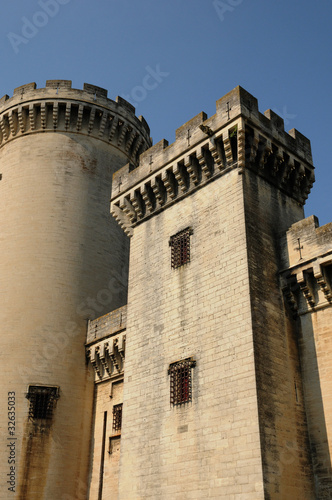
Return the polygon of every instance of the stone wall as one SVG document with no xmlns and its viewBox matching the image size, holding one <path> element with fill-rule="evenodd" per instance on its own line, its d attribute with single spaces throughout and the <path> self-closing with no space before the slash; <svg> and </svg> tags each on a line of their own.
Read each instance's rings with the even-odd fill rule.
<svg viewBox="0 0 332 500">
<path fill-rule="evenodd" d="M 128 335 L 124 392 L 124 410 L 120 465 L 119 499 L 212 499 L 244 497 L 250 499 L 264 498 L 257 407 L 254 359 L 251 323 L 242 183 L 242 178 L 236 171 L 232 171 L 135 228 L 131 241 L 128 319 Z M 193 356 L 197 365 L 192 369 L 193 385 L 192 402 L 179 406 L 170 406 L 170 381 L 168 370 L 170 363 Z M 171 250 L 168 242 L 172 235 L 189 226 L 194 230 L 191 239 L 191 262 L 177 269 L 171 269 Z"/>
<path fill-rule="evenodd" d="M 332 314 L 332 223 L 319 227 L 317 217 L 311 216 L 292 225 L 283 239 L 283 264 L 282 281 L 284 285 L 285 296 L 289 304 L 289 309 L 298 322 L 298 337 L 301 356 L 302 375 L 310 441 L 310 446 L 318 498 L 324 499 L 331 498 L 332 490 L 331 472 L 332 436 L 332 374 L 331 365 L 332 345 L 331 336 Z"/>
</svg>

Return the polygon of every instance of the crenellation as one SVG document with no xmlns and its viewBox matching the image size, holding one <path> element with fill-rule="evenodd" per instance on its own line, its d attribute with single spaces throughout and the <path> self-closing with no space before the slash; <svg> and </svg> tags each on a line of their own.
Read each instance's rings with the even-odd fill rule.
<svg viewBox="0 0 332 500">
<path fill-rule="evenodd" d="M 282 288 L 286 304 L 298 326 L 296 330 L 297 339 L 300 351 L 302 368 L 302 378 L 309 438 L 311 446 L 312 465 L 316 484 L 316 498 L 329 498 L 332 490 L 331 452 L 332 430 L 332 415 L 331 408 L 332 381 L 331 363 L 332 345 L 331 341 L 332 303 L 332 222 L 320 228 L 317 217 L 311 216 L 292 224 L 281 241 L 283 269 L 280 274 Z"/>
<path fill-rule="evenodd" d="M 175 130 L 175 141 L 179 141 L 196 142 L 196 138 L 194 134 L 198 134 L 198 129 L 202 130 L 199 126 L 206 121 L 208 117 L 205 112 L 201 112 L 183 125 Z M 198 137 L 201 138 L 201 133 Z"/>
<path fill-rule="evenodd" d="M 310 142 L 296 133 L 293 138 L 283 131 L 283 119 L 271 110 L 267 110 L 264 116 L 258 112 L 257 101 L 253 97 L 248 105 L 250 94 L 238 87 L 217 102 L 217 114 L 210 118 L 202 112 L 177 129 L 175 142 L 170 144 L 164 139 L 140 156 L 139 168 L 130 173 L 125 167 L 115 175 L 122 178 L 121 192 L 125 192 L 145 181 L 151 185 L 157 185 L 152 180 L 156 175 L 160 176 L 162 182 L 167 184 L 168 200 L 173 200 L 179 192 L 183 193 L 192 187 L 186 179 L 191 179 L 194 186 L 199 186 L 198 175 L 199 171 L 205 181 L 228 168 L 237 168 L 241 174 L 244 168 L 251 168 L 268 180 L 295 198 L 301 205 L 305 202 L 314 181 L 313 168 L 307 155 L 303 153 L 303 143 L 310 149 Z M 171 167 L 170 172 L 176 173 L 175 182 L 171 183 L 169 176 L 165 171 Z M 293 152 L 297 144 L 299 142 L 299 151 Z M 285 144 L 291 143 L 290 149 L 285 149 Z M 292 161 L 285 161 L 292 157 Z"/>
<path fill-rule="evenodd" d="M 2 202 L 1 275 L 4 282 L 3 324 L 2 349 L 8 359 L 3 392 L 16 390 L 18 405 L 17 447 L 21 454 L 17 469 L 22 498 L 77 498 L 77 480 L 87 486 L 87 499 L 115 497 L 121 499 L 189 498 L 218 500 L 232 497 L 260 500 L 266 497 L 300 499 L 329 498 L 332 491 L 332 399 L 331 339 L 332 309 L 332 223 L 320 227 L 315 216 L 303 220 L 303 206 L 315 179 L 309 140 L 295 130 L 285 133 L 283 119 L 270 109 L 260 114 L 257 99 L 239 86 L 217 101 L 215 114 L 209 118 L 203 111 L 177 129 L 172 145 L 163 139 L 152 147 L 149 128 L 143 117 L 135 117 L 135 107 L 120 97 L 110 100 L 105 89 L 84 83 L 83 90 L 73 89 L 70 80 L 47 80 L 45 88 L 37 89 L 35 83 L 24 85 L 0 100 L 0 155 L 4 180 Z M 49 425 L 56 440 L 50 440 L 42 422 L 28 423 L 34 410 L 24 396 L 30 383 L 60 387 L 60 397 Z M 11 361 L 12 335 L 16 338 L 16 360 Z M 44 443 L 50 449 L 50 460 L 45 460 Z M 111 218 L 107 214 L 111 192 Z"/>
<path fill-rule="evenodd" d="M 13 96 L 13 97 L 17 96 L 21 96 L 19 97 L 22 98 L 24 97 L 24 101 L 26 99 L 26 95 L 25 94 L 30 92 L 36 90 L 37 86 L 35 82 L 31 82 L 33 83 L 26 84 L 18 87 L 14 89 Z"/>
<path fill-rule="evenodd" d="M 0 136 L 0 149 L 6 143 L 22 135 L 37 132 L 39 128 L 45 132 L 56 132 L 61 131 L 91 135 L 103 141 L 115 144 L 124 151 L 127 157 L 133 164 L 137 164 L 139 154 L 146 150 L 151 144 L 148 126 L 142 117 L 137 118 L 134 114 L 134 107 L 126 105 L 124 99 L 118 99 L 116 103 L 106 98 L 104 93 L 96 87 L 96 92 L 97 99 L 90 102 L 81 102 L 84 93 L 91 92 L 95 89 L 92 85 L 83 91 L 73 90 L 67 81 L 53 81 L 49 81 L 45 89 L 36 89 L 34 85 L 29 84 L 18 88 L 16 93 L 8 102 L 8 106 L 0 109 L 0 121 L 2 125 Z M 21 101 L 17 102 L 16 96 L 21 90 L 24 94 L 25 102 L 23 108 Z M 26 109 L 29 114 L 29 120 L 24 119 Z"/>
<path fill-rule="evenodd" d="M 0 98 L 0 106 L 6 102 L 9 98 L 9 97 L 6 93 L 4 96 Z"/>
<path fill-rule="evenodd" d="M 269 109 L 264 112 L 264 116 L 270 120 L 272 127 L 273 127 L 281 132 L 284 132 L 284 119 L 272 110 L 270 109 Z"/>
<path fill-rule="evenodd" d="M 135 113 L 135 108 L 131 103 L 127 101 L 123 98 L 121 96 L 117 96 L 115 100 L 115 102 L 123 107 L 127 108 L 131 113 Z M 149 128 L 149 127 L 147 123 L 143 117 L 139 115 L 138 119 L 145 125 L 148 130 Z"/>
<path fill-rule="evenodd" d="M 121 307 L 95 319 L 88 322 L 86 345 L 88 346 L 93 343 L 109 336 L 126 328 L 127 316 L 127 304 Z"/>
<path fill-rule="evenodd" d="M 72 88 L 72 81 L 70 80 L 47 80 L 46 83 L 45 87 L 48 88 L 57 89 L 55 90 L 65 89 L 67 90 Z M 35 85 L 34 89 L 36 89 L 36 84 L 33 85 Z"/>
<path fill-rule="evenodd" d="M 20 86 L 15 89 L 12 97 L 4 96 L 0 99 L 0 113 L 4 113 L 11 108 L 15 108 L 21 102 L 24 97 L 24 103 L 35 101 L 34 105 L 38 105 L 36 101 L 39 101 L 39 107 L 41 101 L 47 100 L 51 102 L 54 100 L 66 102 L 70 101 L 72 105 L 78 106 L 82 103 L 90 102 L 93 107 L 98 106 L 101 111 L 105 108 L 115 115 L 120 115 L 134 125 L 134 127 L 140 131 L 140 135 L 143 135 L 145 143 L 149 146 L 151 145 L 150 130 L 146 121 L 143 116 L 136 117 L 134 107 L 124 99 L 118 96 L 114 101 L 107 98 L 107 90 L 101 88 L 90 84 L 84 84 L 83 90 L 73 89 L 71 85 L 71 81 L 63 80 L 47 80 L 45 88 L 38 89 L 36 83 L 32 83 Z M 78 123 L 78 131 L 81 130 Z"/>
<path fill-rule="evenodd" d="M 83 90 L 93 95 L 96 100 L 97 96 L 99 98 L 107 98 L 108 92 L 106 89 L 90 84 L 84 83 L 83 88 Z M 135 111 L 131 109 L 131 111 L 133 111 L 134 112 Z"/>
</svg>

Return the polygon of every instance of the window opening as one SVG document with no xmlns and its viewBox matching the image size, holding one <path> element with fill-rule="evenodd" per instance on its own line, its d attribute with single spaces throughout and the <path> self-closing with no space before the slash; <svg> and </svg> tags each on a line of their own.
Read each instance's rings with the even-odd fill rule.
<svg viewBox="0 0 332 500">
<path fill-rule="evenodd" d="M 113 405 L 113 423 L 112 427 L 113 431 L 119 431 L 121 430 L 122 420 L 122 408 L 123 404 Z"/>
<path fill-rule="evenodd" d="M 27 397 L 30 403 L 29 408 L 29 420 L 44 419 L 51 419 L 53 414 L 53 410 L 57 399 L 59 398 L 58 391 L 58 387 L 33 386 L 29 386 Z"/>
<path fill-rule="evenodd" d="M 171 237 L 169 243 L 171 247 L 171 265 L 173 269 L 180 267 L 186 263 L 190 262 L 190 237 L 193 233 L 192 228 L 187 228 L 182 231 Z"/>
<path fill-rule="evenodd" d="M 172 363 L 169 367 L 168 372 L 170 376 L 170 404 L 174 406 L 175 405 L 180 405 L 192 401 L 192 376 L 191 369 L 196 365 L 196 361 L 192 358 L 188 358 L 183 360 Z"/>
</svg>

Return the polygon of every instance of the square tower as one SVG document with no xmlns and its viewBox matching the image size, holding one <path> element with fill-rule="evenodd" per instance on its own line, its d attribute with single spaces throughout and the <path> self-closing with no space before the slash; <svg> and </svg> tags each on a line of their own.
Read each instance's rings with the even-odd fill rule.
<svg viewBox="0 0 332 500">
<path fill-rule="evenodd" d="M 288 134 L 284 131 L 282 119 L 270 110 L 263 115 L 258 110 L 257 99 L 238 86 L 217 102 L 217 113 L 209 118 L 202 112 L 177 130 L 175 142 L 170 145 L 164 139 L 141 155 L 139 168 L 126 165 L 113 176 L 111 212 L 131 240 L 128 303 L 126 356 L 119 484 L 119 499 L 218 499 L 245 498 L 249 500 L 271 498 L 314 499 L 314 493 L 296 335 L 285 309 L 279 279 L 281 264 L 280 238 L 291 225 L 303 218 L 303 206 L 314 180 L 310 142 L 294 129 Z"/>
</svg>

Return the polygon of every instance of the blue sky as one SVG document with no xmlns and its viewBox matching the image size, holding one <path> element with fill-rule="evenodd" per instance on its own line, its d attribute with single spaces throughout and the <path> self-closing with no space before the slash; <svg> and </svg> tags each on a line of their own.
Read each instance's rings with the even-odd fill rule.
<svg viewBox="0 0 332 500">
<path fill-rule="evenodd" d="M 258 99 L 260 111 L 271 108 L 284 118 L 286 130 L 296 128 L 311 140 L 317 180 L 305 207 L 306 216 L 317 214 L 321 225 L 332 221 L 331 172 L 329 147 L 332 138 L 331 101 L 331 36 L 332 0 L 166 0 L 94 0 L 17 0 L 3 2 L 0 23 L 1 62 L 0 83 L 0 95 L 12 94 L 14 87 L 34 81 L 42 88 L 47 79 L 70 79 L 76 88 L 81 88 L 85 81 L 108 89 L 110 99 L 120 95 L 136 103 L 137 114 L 142 114 L 149 123 L 154 144 L 163 138 L 173 142 L 175 129 L 203 110 L 210 116 L 215 113 L 215 101 L 236 86 L 241 85 Z M 157 73 L 157 85 L 144 90 L 144 77 L 152 71 Z"/>
</svg>

